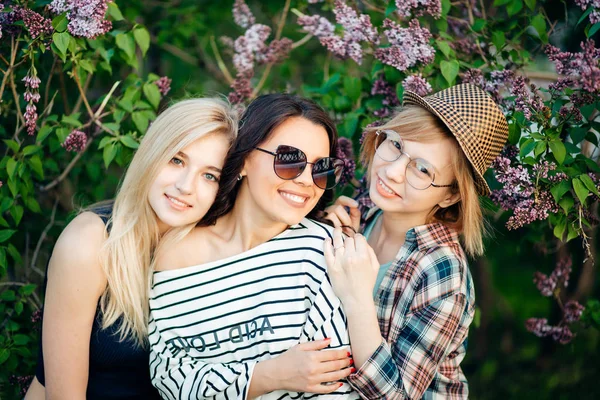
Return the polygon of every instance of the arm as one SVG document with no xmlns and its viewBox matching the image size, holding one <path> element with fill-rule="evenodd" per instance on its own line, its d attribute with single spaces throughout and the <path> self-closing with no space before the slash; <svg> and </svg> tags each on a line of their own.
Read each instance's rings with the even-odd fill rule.
<svg viewBox="0 0 600 400">
<path fill-rule="evenodd" d="M 105 238 L 105 225 L 99 217 L 92 213 L 83 213 L 75 218 L 62 233 L 56 244 L 49 264 L 42 334 L 47 399 L 63 398 L 76 399 L 85 399 L 89 372 L 89 348 L 91 332 L 99 298 L 105 289 L 106 283 L 98 258 L 99 251 Z"/>
</svg>

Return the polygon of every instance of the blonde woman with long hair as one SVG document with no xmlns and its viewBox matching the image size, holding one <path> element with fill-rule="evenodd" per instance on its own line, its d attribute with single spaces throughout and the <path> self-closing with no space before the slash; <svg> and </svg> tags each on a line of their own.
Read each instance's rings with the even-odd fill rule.
<svg viewBox="0 0 600 400">
<path fill-rule="evenodd" d="M 483 175 L 502 148 L 508 136 L 508 124 L 500 109 L 486 93 L 473 85 L 458 85 L 424 98 L 410 91 L 404 94 L 404 107 L 389 123 L 367 130 L 361 157 L 367 168 L 368 193 L 356 200 L 341 197 L 328 211 L 328 217 L 337 227 L 332 240 L 325 244 L 325 254 L 334 290 L 341 300 L 347 315 L 352 352 L 357 371 L 348 377 L 350 383 L 365 399 L 427 399 L 438 398 L 467 399 L 469 386 L 460 366 L 466 353 L 467 335 L 475 311 L 473 283 L 467 261 L 467 255 L 474 256 L 483 254 L 484 221 L 478 196 L 490 193 Z M 344 230 L 350 236 L 343 239 L 342 226 L 350 226 Z M 364 233 L 354 235 L 362 223 Z M 364 205 L 362 216 L 358 204 Z"/>
<path fill-rule="evenodd" d="M 59 237 L 49 262 L 42 333 L 43 355 L 26 399 L 151 399 L 159 397 L 150 382 L 147 345 L 148 295 L 153 255 L 164 238 L 174 239 L 188 232 L 203 218 L 215 199 L 226 154 L 237 132 L 237 119 L 227 102 L 216 99 L 190 99 L 175 104 L 162 113 L 148 129 L 124 177 L 114 202 L 91 207 L 72 220 Z"/>
</svg>

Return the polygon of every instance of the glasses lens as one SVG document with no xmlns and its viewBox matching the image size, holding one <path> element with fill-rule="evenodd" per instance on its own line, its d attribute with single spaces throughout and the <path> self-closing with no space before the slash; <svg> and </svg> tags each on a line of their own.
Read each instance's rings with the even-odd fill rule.
<svg viewBox="0 0 600 400">
<path fill-rule="evenodd" d="M 282 145 L 277 147 L 274 163 L 274 168 L 276 173 L 281 179 L 290 180 L 300 176 L 306 167 L 306 154 L 295 147 Z"/>
<path fill-rule="evenodd" d="M 377 140 L 376 145 L 376 154 L 383 160 L 392 162 L 398 159 L 402 154 L 402 150 L 403 148 L 401 139 L 399 134 L 393 131 L 379 131 Z"/>
<path fill-rule="evenodd" d="M 330 189 L 336 186 L 340 180 L 344 167 L 344 161 L 335 158 L 325 157 L 327 158 L 322 158 L 316 161 L 312 169 L 312 177 L 315 185 L 322 189 Z"/>
<path fill-rule="evenodd" d="M 434 180 L 433 166 L 426 161 L 421 159 L 411 160 L 407 166 L 406 173 L 406 178 L 408 183 L 416 189 L 422 190 L 426 189 L 431 185 Z"/>
</svg>

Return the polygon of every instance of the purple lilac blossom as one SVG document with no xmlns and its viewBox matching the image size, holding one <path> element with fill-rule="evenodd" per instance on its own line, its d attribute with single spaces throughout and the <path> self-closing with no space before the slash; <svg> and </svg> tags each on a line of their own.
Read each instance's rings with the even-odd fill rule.
<svg viewBox="0 0 600 400">
<path fill-rule="evenodd" d="M 421 73 L 417 74 L 406 77 L 402 83 L 405 90 L 408 90 L 414 92 L 419 95 L 423 97 L 431 93 L 432 89 L 431 85 L 423 78 Z"/>
<path fill-rule="evenodd" d="M 352 141 L 345 137 L 341 137 L 338 139 L 337 158 L 344 162 L 344 170 L 341 179 L 339 183 L 341 187 L 342 186 L 347 183 L 352 181 L 354 177 L 356 169 L 356 165 Z"/>
<path fill-rule="evenodd" d="M 376 117 L 380 118 L 384 118 L 390 116 L 394 108 L 399 106 L 400 102 L 398 98 L 395 90 L 393 86 L 386 81 L 383 76 L 379 76 L 375 81 L 371 89 L 371 95 L 383 95 L 383 99 L 382 102 L 383 108 L 374 111 L 373 113 Z"/>
<path fill-rule="evenodd" d="M 233 15 L 235 23 L 239 26 L 243 28 L 249 28 L 250 26 L 255 24 L 255 18 L 250 9 L 244 0 L 236 0 L 233 6 Z"/>
<path fill-rule="evenodd" d="M 391 45 L 390 47 L 380 48 L 375 51 L 375 57 L 384 63 L 392 66 L 402 71 L 414 66 L 419 62 L 427 65 L 433 61 L 435 54 L 435 50 L 429 43 L 432 36 L 428 29 L 420 27 L 419 23 L 416 19 L 410 20 L 408 28 L 403 28 L 391 20 L 387 19 L 383 22 L 384 33 Z"/>
<path fill-rule="evenodd" d="M 403 17 L 409 17 L 413 12 L 416 17 L 426 15 L 430 15 L 437 19 L 441 16 L 441 0 L 395 0 L 396 5 L 398 14 Z"/>
<path fill-rule="evenodd" d="M 581 47 L 583 51 L 579 53 L 563 52 L 551 45 L 547 46 L 545 51 L 548 57 L 554 64 L 558 73 L 572 78 L 574 82 L 580 82 L 582 88 L 591 93 L 600 92 L 600 69 L 599 65 L 600 55 L 600 49 L 595 48 L 595 41 L 588 38 L 585 42 L 581 42 Z"/>
<path fill-rule="evenodd" d="M 252 86 L 250 80 L 250 76 L 240 73 L 239 72 L 232 84 L 231 83 L 232 92 L 229 93 L 228 97 L 229 101 L 233 104 L 241 104 L 253 94 Z"/>
<path fill-rule="evenodd" d="M 299 17 L 297 21 L 299 25 L 303 27 L 306 32 L 311 34 L 318 38 L 333 36 L 334 32 L 334 25 L 325 18 L 317 15 L 312 16 L 303 16 Z"/>
<path fill-rule="evenodd" d="M 79 130 L 73 130 L 67 137 L 61 145 L 63 147 L 68 151 L 75 152 L 79 152 L 83 151 L 87 143 L 87 137 L 85 133 Z"/>
<path fill-rule="evenodd" d="M 49 7 L 54 13 L 58 14 L 66 12 L 67 19 L 69 20 L 68 29 L 73 36 L 82 37 L 93 39 L 108 32 L 112 27 L 112 22 L 105 20 L 105 16 L 110 0 L 53 0 Z"/>
<path fill-rule="evenodd" d="M 35 74 L 35 70 L 32 69 L 27 76 L 23 78 L 24 85 L 26 89 L 24 95 L 24 99 L 28 102 L 24 116 L 26 126 L 28 135 L 32 135 L 35 133 L 38 116 L 36 103 L 40 100 L 39 87 L 41 80 Z"/>
<path fill-rule="evenodd" d="M 163 76 L 154 82 L 159 89 L 159 90 L 162 95 L 162 96 L 166 96 L 170 90 L 171 89 L 170 84 L 171 86 L 172 79 L 168 78 L 167 76 Z"/>
</svg>

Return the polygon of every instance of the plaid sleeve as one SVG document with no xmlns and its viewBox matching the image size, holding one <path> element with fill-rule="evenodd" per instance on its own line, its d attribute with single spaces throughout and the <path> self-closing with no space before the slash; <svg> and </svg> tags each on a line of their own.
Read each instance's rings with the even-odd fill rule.
<svg viewBox="0 0 600 400">
<path fill-rule="evenodd" d="M 444 359 L 453 338 L 458 329 L 466 304 L 466 295 L 460 292 L 460 262 L 455 259 L 432 257 L 435 261 L 423 274 L 419 288 L 413 294 L 412 305 L 418 304 L 417 308 L 412 306 L 407 316 L 392 316 L 392 337 L 398 338 L 392 343 L 388 343 L 384 340 L 366 363 L 354 374 L 349 377 L 350 384 L 366 399 L 420 399 L 435 377 L 439 363 Z"/>
</svg>

